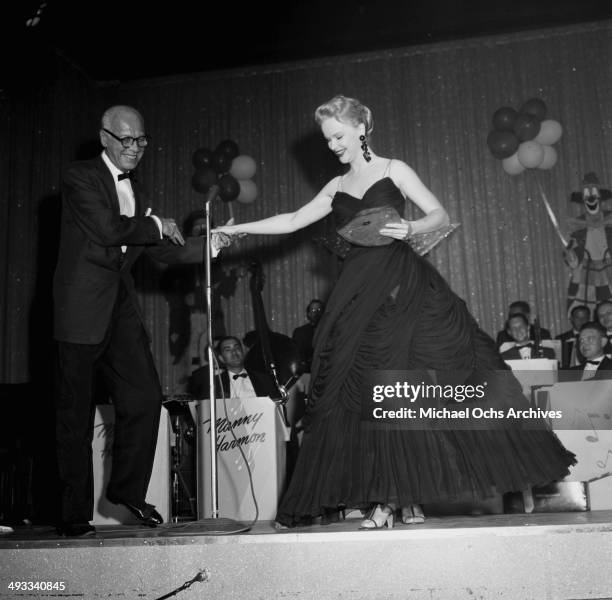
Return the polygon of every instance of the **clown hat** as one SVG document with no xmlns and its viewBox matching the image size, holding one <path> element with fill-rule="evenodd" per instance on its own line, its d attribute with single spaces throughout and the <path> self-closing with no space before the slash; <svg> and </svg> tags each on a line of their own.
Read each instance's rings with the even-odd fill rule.
<svg viewBox="0 0 612 600">
<path fill-rule="evenodd" d="M 598 178 L 595 172 L 588 172 L 583 177 L 581 184 L 582 188 L 589 187 L 596 187 L 599 191 L 601 201 L 612 199 L 612 190 L 601 188 Z M 570 198 L 572 202 L 576 202 L 582 204 L 583 200 L 583 191 L 573 192 L 572 193 Z"/>
</svg>

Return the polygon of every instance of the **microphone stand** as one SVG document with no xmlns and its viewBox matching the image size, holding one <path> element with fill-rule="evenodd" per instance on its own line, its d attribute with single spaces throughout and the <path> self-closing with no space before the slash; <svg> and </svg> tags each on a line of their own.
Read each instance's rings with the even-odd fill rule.
<svg viewBox="0 0 612 600">
<path fill-rule="evenodd" d="M 210 204 L 218 196 L 219 188 L 216 184 L 211 186 L 206 196 L 204 203 L 206 233 L 205 256 L 204 254 L 206 283 L 205 290 L 207 333 L 207 340 L 208 344 L 207 355 L 209 366 L 209 373 L 210 425 L 211 495 L 211 508 L 212 518 L 199 520 L 196 524 L 210 533 L 223 534 L 240 533 L 251 529 L 244 524 L 231 519 L 219 517 L 218 500 L 217 442 L 216 419 L 216 402 L 214 380 L 214 368 L 212 318 L 212 288 L 211 265 L 211 231 Z M 186 535 L 193 534 L 193 530 L 185 532 Z"/>
<path fill-rule="evenodd" d="M 211 497 L 212 519 L 218 518 L 218 483 L 216 445 L 217 441 L 216 422 L 216 401 L 214 385 L 214 369 L 212 322 L 212 298 L 211 265 L 211 230 L 210 207 L 211 201 L 217 197 L 219 190 L 218 185 L 213 185 L 207 194 L 204 205 L 206 234 L 205 257 L 205 275 L 206 285 L 205 289 L 207 332 L 207 352 L 209 368 L 209 380 L 210 418 L 210 445 L 211 467 Z"/>
</svg>

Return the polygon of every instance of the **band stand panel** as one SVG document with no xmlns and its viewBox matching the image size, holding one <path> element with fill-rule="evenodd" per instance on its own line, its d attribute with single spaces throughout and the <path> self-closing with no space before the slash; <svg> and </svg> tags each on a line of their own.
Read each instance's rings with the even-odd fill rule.
<svg viewBox="0 0 612 600">
<path fill-rule="evenodd" d="M 589 509 L 594 510 L 612 510 L 612 380 L 588 380 L 586 381 L 560 382 L 535 390 L 535 405 L 545 410 L 559 411 L 563 417 L 549 420 L 551 427 L 565 447 L 576 454 L 577 464 L 570 468 L 570 473 L 563 482 L 585 482 L 587 488 Z"/>
<path fill-rule="evenodd" d="M 259 509 L 258 520 L 271 520 L 275 519 L 277 506 L 285 482 L 287 433 L 275 403 L 268 397 L 255 397 L 246 399 L 216 399 L 217 432 L 218 516 L 245 521 L 253 520 L 256 515 L 249 479 L 249 474 L 239 448 L 241 448 L 247 458 L 253 481 L 253 487 Z M 197 401 L 197 459 L 198 519 L 212 517 L 210 437 L 210 400 Z"/>
<path fill-rule="evenodd" d="M 93 524 L 98 525 L 121 524 L 139 524 L 138 520 L 123 506 L 110 503 L 105 496 L 106 486 L 110 477 L 114 422 L 114 408 L 112 404 L 101 404 L 96 406 L 93 443 L 94 507 Z M 170 465 L 169 420 L 167 410 L 162 407 L 156 450 L 151 478 L 149 485 L 146 502 L 153 504 L 166 522 L 170 519 Z"/>
</svg>

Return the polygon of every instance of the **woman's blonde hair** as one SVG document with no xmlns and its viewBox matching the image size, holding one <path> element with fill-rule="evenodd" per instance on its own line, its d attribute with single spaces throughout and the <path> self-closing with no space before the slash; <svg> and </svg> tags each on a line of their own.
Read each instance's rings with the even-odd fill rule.
<svg viewBox="0 0 612 600">
<path fill-rule="evenodd" d="M 373 121 L 371 112 L 369 108 L 361 103 L 359 100 L 341 95 L 337 95 L 317 108 L 315 112 L 315 120 L 319 126 L 325 120 L 329 118 L 334 118 L 341 122 L 349 123 L 355 126 L 363 123 L 365 127 L 365 133 L 368 137 L 373 131 Z"/>
</svg>

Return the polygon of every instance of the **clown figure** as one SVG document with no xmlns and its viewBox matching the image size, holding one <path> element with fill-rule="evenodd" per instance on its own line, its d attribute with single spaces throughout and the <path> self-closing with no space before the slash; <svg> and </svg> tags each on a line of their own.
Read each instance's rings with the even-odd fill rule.
<svg viewBox="0 0 612 600">
<path fill-rule="evenodd" d="M 601 188 L 596 173 L 590 172 L 584 176 L 582 183 L 582 191 L 572 193 L 570 201 L 582 203 L 585 211 L 583 215 L 568 220 L 570 240 L 564 254 L 565 263 L 571 268 L 571 273 L 567 296 L 567 306 L 568 314 L 576 305 L 587 305 L 592 311 L 598 302 L 612 298 L 612 211 L 603 211 L 602 202 L 612 198 L 611 190 Z"/>
</svg>

